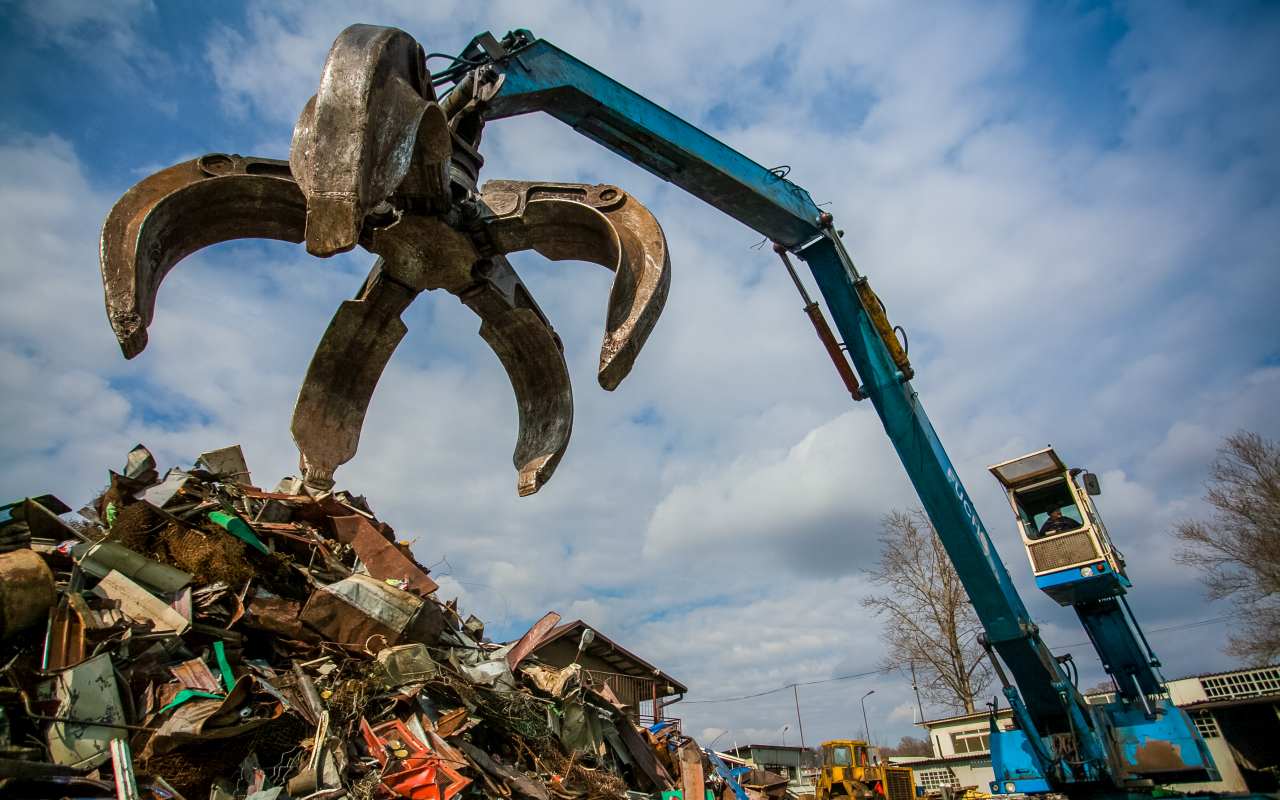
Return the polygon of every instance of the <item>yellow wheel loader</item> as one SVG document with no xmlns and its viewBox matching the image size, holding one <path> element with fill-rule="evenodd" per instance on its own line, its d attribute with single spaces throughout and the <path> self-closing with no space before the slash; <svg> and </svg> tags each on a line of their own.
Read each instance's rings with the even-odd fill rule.
<svg viewBox="0 0 1280 800">
<path fill-rule="evenodd" d="M 832 800 L 843 797 L 849 800 L 913 800 L 915 793 L 912 770 L 908 767 L 890 766 L 873 757 L 872 749 L 865 741 L 851 740 L 833 740 L 822 743 L 822 768 L 815 792 L 815 800 Z"/>
</svg>

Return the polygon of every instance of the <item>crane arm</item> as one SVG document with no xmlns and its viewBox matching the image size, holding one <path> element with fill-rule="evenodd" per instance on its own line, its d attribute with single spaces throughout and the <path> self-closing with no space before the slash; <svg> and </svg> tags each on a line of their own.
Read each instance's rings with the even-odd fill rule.
<svg viewBox="0 0 1280 800">
<path fill-rule="evenodd" d="M 820 212 L 808 192 L 758 164 L 647 99 L 544 40 L 534 38 L 526 31 L 516 31 L 503 41 L 499 65 L 504 83 L 482 112 L 488 120 L 540 111 L 547 113 L 628 160 L 673 183 L 776 242 L 793 248 L 820 234 L 816 220 Z M 474 41 L 462 57 L 478 46 Z"/>
<path fill-rule="evenodd" d="M 673 183 L 791 251 L 809 265 L 870 398 L 985 627 L 988 639 L 1009 667 L 1031 719 L 1043 734 L 1069 731 L 1071 707 L 1083 703 L 1041 638 L 1010 578 L 900 362 L 895 359 L 893 334 L 875 323 L 884 310 L 867 301 L 871 296 L 827 215 L 813 201 L 808 192 L 548 42 L 518 30 L 499 42 L 487 34 L 477 37 L 460 58 L 490 57 L 501 76 L 501 85 L 482 111 L 486 120 L 544 111 L 624 158 Z"/>
</svg>

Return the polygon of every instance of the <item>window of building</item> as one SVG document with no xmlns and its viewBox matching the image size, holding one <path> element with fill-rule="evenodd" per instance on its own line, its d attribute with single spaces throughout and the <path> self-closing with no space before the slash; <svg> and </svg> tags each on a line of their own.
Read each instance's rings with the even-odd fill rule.
<svg viewBox="0 0 1280 800">
<path fill-rule="evenodd" d="M 951 734 L 953 749 L 956 754 L 981 753 L 989 751 L 989 732 L 986 728 L 959 732 Z"/>
<path fill-rule="evenodd" d="M 1221 733 L 1215 718 L 1209 710 L 1200 710 L 1192 713 L 1192 717 L 1199 732 L 1205 739 L 1220 737 Z"/>
<path fill-rule="evenodd" d="M 920 785 L 927 792 L 936 791 L 945 786 L 958 787 L 958 781 L 950 768 L 943 767 L 923 770 L 919 772 Z"/>
<path fill-rule="evenodd" d="M 1280 692 L 1280 666 L 1242 671 L 1223 675 L 1201 678 L 1200 682 L 1207 696 L 1212 699 L 1247 697 Z"/>
</svg>

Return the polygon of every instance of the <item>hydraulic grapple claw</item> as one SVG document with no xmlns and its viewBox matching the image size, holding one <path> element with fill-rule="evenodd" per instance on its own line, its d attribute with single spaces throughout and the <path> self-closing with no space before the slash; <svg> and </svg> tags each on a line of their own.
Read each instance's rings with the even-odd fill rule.
<svg viewBox="0 0 1280 800">
<path fill-rule="evenodd" d="M 598 378 L 603 389 L 614 390 L 627 375 L 664 307 L 670 285 L 670 264 L 665 237 L 658 221 L 647 208 L 616 186 L 495 180 L 485 183 L 480 193 L 489 211 L 484 225 L 497 252 L 505 253 L 533 249 L 551 260 L 581 260 L 596 263 L 616 272 L 609 299 L 604 340 L 601 348 Z"/>
<path fill-rule="evenodd" d="M 381 256 L 356 300 L 344 302 L 328 327 L 311 362 L 295 409 L 292 430 L 302 458 L 307 484 L 322 490 L 332 483 L 332 472 L 355 455 L 366 412 L 379 379 L 406 330 L 399 316 L 421 290 L 443 288 L 455 295 L 482 319 L 480 333 L 502 362 L 516 395 L 520 427 L 513 459 L 519 474 L 518 491 L 523 496 L 537 491 L 551 475 L 567 447 L 572 425 L 572 391 L 558 336 L 504 257 L 480 258 L 469 238 L 431 218 L 404 220 L 390 228 L 373 231 L 364 244 Z"/>
<path fill-rule="evenodd" d="M 536 493 L 550 478 L 566 450 L 572 430 L 573 407 L 572 390 L 560 340 L 504 256 L 496 256 L 478 263 L 474 272 L 478 282 L 460 295 L 460 299 L 482 319 L 480 334 L 503 363 L 516 396 L 519 419 L 519 430 L 513 461 L 518 472 L 517 489 L 520 497 Z"/>
<path fill-rule="evenodd" d="M 114 206 L 106 219 L 101 236 L 100 261 L 108 317 L 126 358 L 133 358 L 145 348 L 158 288 L 169 270 L 181 259 L 211 244 L 242 238 L 262 238 L 300 242 L 303 236 L 305 213 L 304 197 L 291 177 L 288 162 L 235 155 L 211 154 L 161 170 L 133 186 Z"/>
<path fill-rule="evenodd" d="M 379 259 L 357 297 L 343 302 L 333 317 L 314 354 L 296 404 L 291 429 L 300 453 L 305 483 L 321 490 L 331 488 L 335 469 L 351 459 L 356 453 L 366 411 L 379 378 L 407 330 L 400 316 L 419 293 L 385 275 L 383 259 Z"/>
<path fill-rule="evenodd" d="M 292 430 L 308 487 L 329 490 L 336 469 L 355 455 L 367 410 L 378 381 L 407 331 L 401 315 L 421 292 L 440 288 L 456 296 L 482 319 L 479 332 L 504 365 L 516 397 L 520 426 L 513 457 L 519 495 L 533 494 L 551 477 L 567 448 L 574 420 L 572 390 L 559 337 L 504 255 L 530 248 L 553 260 L 588 260 L 614 271 L 599 367 L 599 384 L 612 391 L 629 372 L 663 308 L 670 283 L 669 257 L 661 226 L 644 206 L 616 186 L 493 180 L 476 192 L 484 109 L 504 84 L 481 66 L 457 82 L 443 104 L 437 101 L 421 47 L 407 32 L 356 24 L 341 32 L 328 54 L 319 88 L 297 119 L 288 163 L 214 154 L 168 168 L 139 183 L 116 204 L 104 225 L 101 259 L 108 314 L 127 358 L 143 350 L 160 282 L 177 261 L 204 246 L 232 239 L 256 237 L 306 243 L 307 252 L 324 257 L 359 246 L 380 257 L 356 298 L 341 304 L 314 353 L 295 407 Z"/>
<path fill-rule="evenodd" d="M 435 97 L 421 46 L 408 34 L 398 29 L 356 24 L 345 29 L 330 48 L 317 94 L 307 103 L 295 127 L 290 156 L 291 168 L 307 200 L 306 245 L 309 253 L 324 257 L 351 249 L 357 244 L 364 218 L 371 209 L 389 198 L 406 178 L 415 159 L 439 165 L 447 164 L 451 151 L 447 121 Z"/>
</svg>

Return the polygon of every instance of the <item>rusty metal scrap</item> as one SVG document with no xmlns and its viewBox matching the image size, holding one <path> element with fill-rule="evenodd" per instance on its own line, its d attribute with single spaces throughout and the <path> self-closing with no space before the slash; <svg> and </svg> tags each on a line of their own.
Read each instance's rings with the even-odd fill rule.
<svg viewBox="0 0 1280 800">
<path fill-rule="evenodd" d="M 402 581 L 406 589 L 424 596 L 434 592 L 439 586 L 415 563 L 412 558 L 361 515 L 333 516 L 331 521 L 336 538 L 341 542 L 351 546 L 370 576 L 377 579 Z"/>
<path fill-rule="evenodd" d="M 0 638 L 8 638 L 44 621 L 47 613 L 57 600 L 53 575 L 43 559 L 28 549 L 18 549 L 0 555 Z"/>
<path fill-rule="evenodd" d="M 295 126 L 288 162 L 213 153 L 160 171 L 137 184 L 113 207 L 102 230 L 101 263 L 108 315 L 126 358 L 143 351 L 160 283 L 177 261 L 206 246 L 239 238 L 265 238 L 304 243 L 308 252 L 323 258 L 359 246 L 378 257 L 359 292 L 339 307 L 316 349 L 295 406 L 292 428 L 309 489 L 320 492 L 332 487 L 334 470 L 355 456 L 366 412 L 378 381 L 407 330 L 400 316 L 421 292 L 442 289 L 457 297 L 481 318 L 480 333 L 507 370 L 516 398 L 520 427 L 513 456 L 519 495 L 533 494 L 549 480 L 567 447 L 572 427 L 572 394 L 559 336 L 504 256 L 531 249 L 552 260 L 587 260 L 613 271 L 597 380 L 611 391 L 626 377 L 661 313 L 670 286 L 669 257 L 661 225 L 641 203 L 617 186 L 496 180 L 478 187 L 483 110 L 503 79 L 485 71 L 469 74 L 442 101 L 436 96 L 420 43 L 402 30 L 355 24 L 338 35 L 327 56 L 317 92 L 305 105 Z"/>
<path fill-rule="evenodd" d="M 624 800 L 631 791 L 662 792 L 680 781 L 705 782 L 699 769 L 673 757 L 679 747 L 694 748 L 669 722 L 659 737 L 635 722 L 635 710 L 576 664 L 560 667 L 541 660 L 536 649 L 560 619 L 549 611 L 513 643 L 489 642 L 483 621 L 438 598 L 437 584 L 363 498 L 341 491 L 312 496 L 292 477 L 268 492 L 247 483 L 249 472 L 237 447 L 205 453 L 192 468 L 162 472 L 137 450 L 102 496 L 85 506 L 97 520 L 41 528 L 77 537 L 59 542 L 40 536 L 0 559 L 28 561 L 50 590 L 2 647 L 0 690 L 10 741 L 43 742 L 45 747 L 12 748 L 0 776 L 0 796 L 60 796 L 74 787 L 78 797 L 275 797 L 534 798 L 542 800 Z M 266 553 L 208 517 L 212 506 L 245 521 Z M 182 476 L 183 500 L 157 488 L 174 475 Z M 193 560 L 226 559 L 216 571 L 193 566 Z"/>
</svg>

